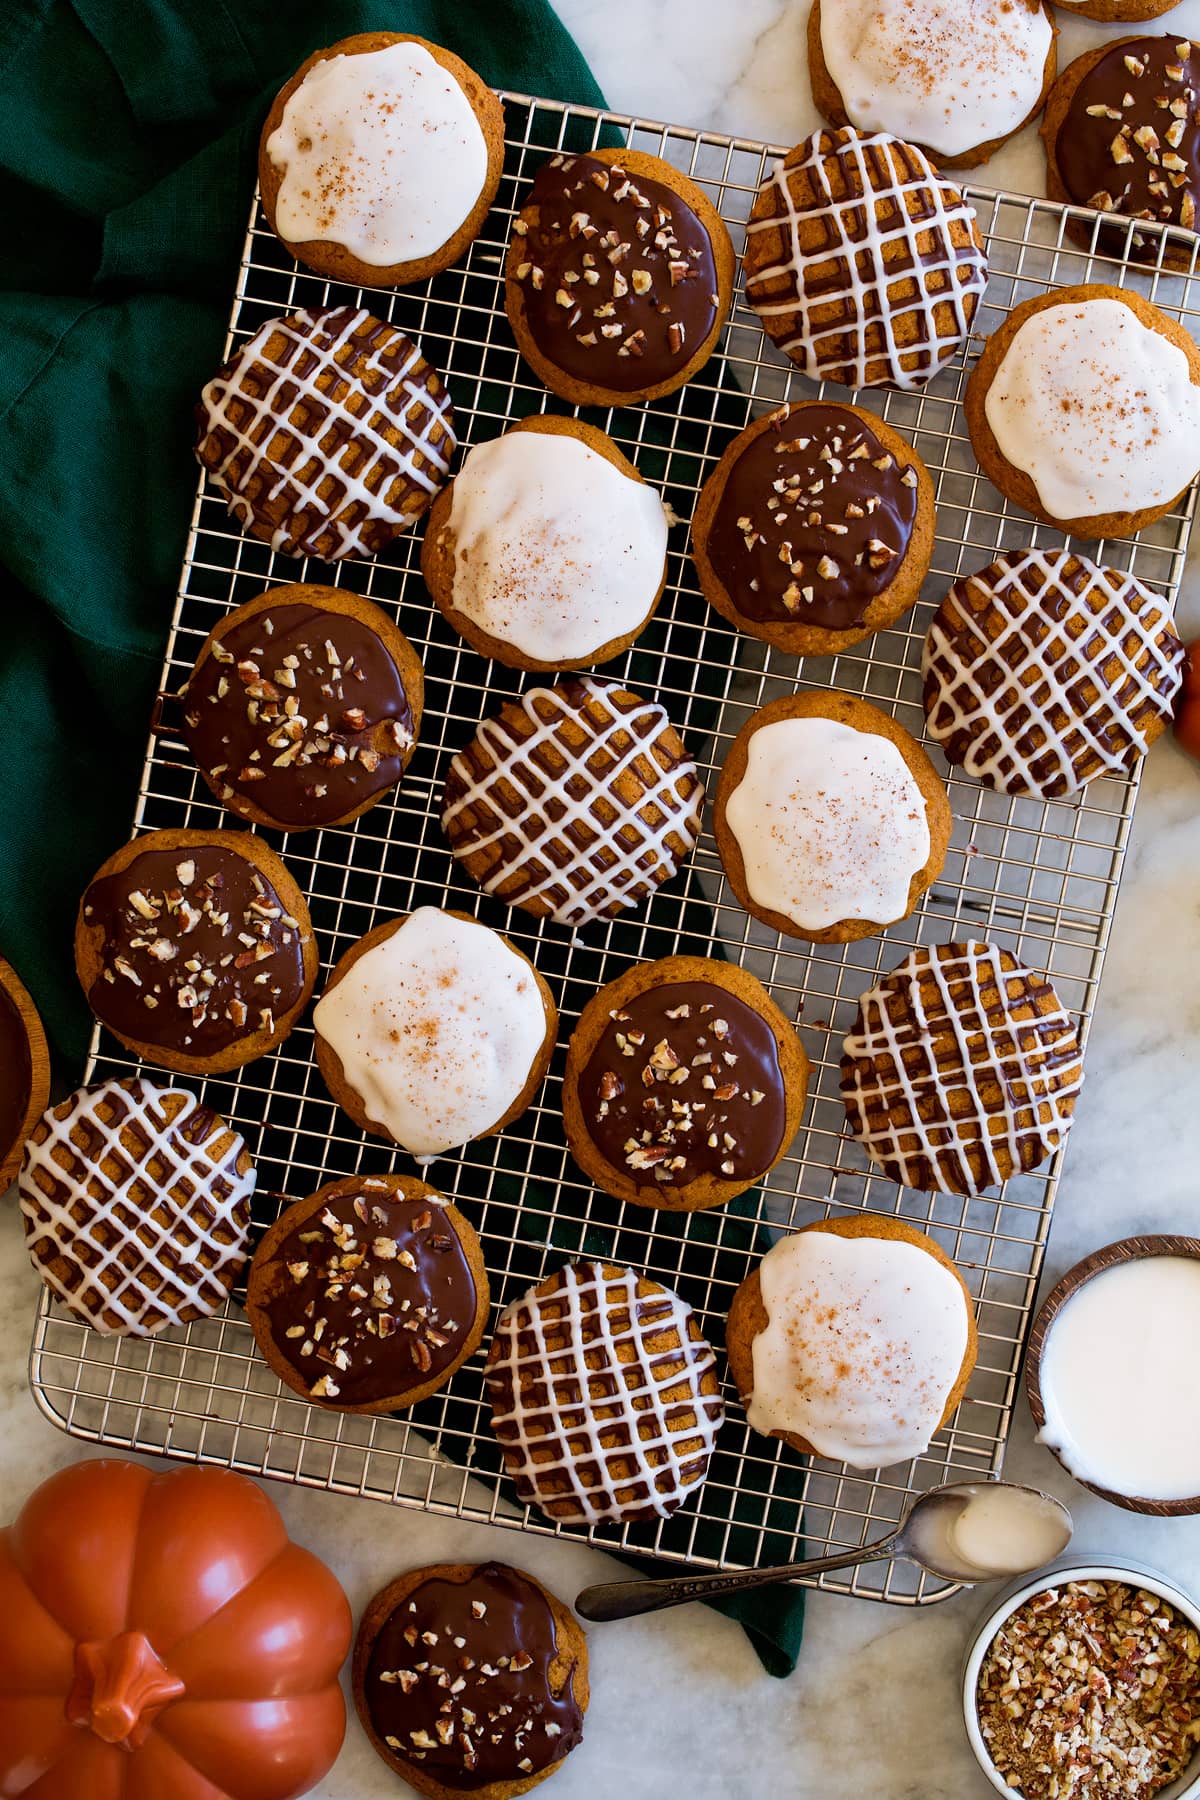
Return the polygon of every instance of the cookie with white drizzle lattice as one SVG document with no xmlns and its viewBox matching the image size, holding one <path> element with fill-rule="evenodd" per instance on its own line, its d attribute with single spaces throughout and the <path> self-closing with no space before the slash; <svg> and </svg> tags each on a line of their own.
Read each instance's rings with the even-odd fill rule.
<svg viewBox="0 0 1200 1800">
<path fill-rule="evenodd" d="M 82 1088 L 44 1114 L 27 1143 L 18 1187 L 28 1253 L 44 1282 L 75 1316 L 104 1335 L 152 1336 L 164 1328 L 211 1316 L 223 1305 L 245 1262 L 255 1170 L 242 1136 L 185 1089 L 159 1087 L 139 1076 Z"/>
<path fill-rule="evenodd" d="M 1102 567 L 1066 549 L 1007 551 L 982 571 L 956 580 L 931 623 L 923 652 L 924 701 L 929 731 L 951 762 L 998 791 L 1049 799 L 1073 793 L 1096 775 L 1126 773 L 1169 724 L 1182 681 L 1185 656 L 1169 604 L 1126 572 Z"/>
<path fill-rule="evenodd" d="M 1007 951 L 987 943 L 961 942 L 918 948 L 863 996 L 841 1060 L 841 1091 L 850 1127 L 874 1162 L 899 1184 L 924 1191 L 972 1194 L 1039 1166 L 1066 1136 L 1084 1076 L 1076 1028 L 1046 978 L 1028 969 Z"/>
<path fill-rule="evenodd" d="M 574 927 L 638 904 L 671 876 L 696 845 L 705 794 L 694 764 L 662 707 L 609 682 L 582 676 L 551 689 L 533 688 L 482 724 L 474 741 L 452 760 L 443 798 L 442 823 L 455 857 L 484 890 L 534 914 Z"/>
<path fill-rule="evenodd" d="M 957 188 L 942 179 L 923 151 L 881 132 L 867 137 L 850 127 L 818 132 L 794 148 L 758 192 L 749 219 L 744 260 L 746 295 L 768 335 L 812 380 L 833 380 L 851 388 L 886 385 L 908 390 L 922 386 L 965 340 L 987 282 L 987 264 L 976 215 Z"/>
<path fill-rule="evenodd" d="M 521 1499 L 554 1519 L 585 1523 L 670 1516 L 705 1478 L 723 1412 L 713 1351 L 701 1334 L 690 1307 L 672 1291 L 618 1264 L 586 1260 L 562 1268 L 504 1311 L 490 1349 L 485 1378 L 494 1429 Z"/>
<path fill-rule="evenodd" d="M 264 323 L 204 388 L 198 410 L 197 458 L 226 496 L 230 512 L 248 532 L 286 554 L 330 560 L 374 557 L 423 514 L 446 479 L 456 446 L 451 402 L 439 374 L 406 335 L 363 309 L 342 306 L 305 309 Z"/>
</svg>

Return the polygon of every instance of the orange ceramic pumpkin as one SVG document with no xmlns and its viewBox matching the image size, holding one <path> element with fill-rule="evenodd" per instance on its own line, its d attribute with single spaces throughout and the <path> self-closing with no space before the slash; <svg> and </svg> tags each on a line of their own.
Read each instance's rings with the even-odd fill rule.
<svg viewBox="0 0 1200 1800">
<path fill-rule="evenodd" d="M 1176 705 L 1175 720 L 1175 732 L 1180 745 L 1195 757 L 1200 758 L 1200 639 L 1187 646 L 1182 689 Z"/>
<path fill-rule="evenodd" d="M 350 1644 L 351 1618 L 347 1600 L 329 1569 L 290 1541 L 275 1505 L 244 1477 L 202 1468 L 156 1473 L 130 1462 L 109 1460 L 78 1463 L 51 1478 L 32 1494 L 12 1526 L 0 1534 L 0 1796 L 25 1800 L 289 1800 L 308 1791 L 331 1767 L 344 1737 L 345 1707 L 337 1676 Z"/>
</svg>

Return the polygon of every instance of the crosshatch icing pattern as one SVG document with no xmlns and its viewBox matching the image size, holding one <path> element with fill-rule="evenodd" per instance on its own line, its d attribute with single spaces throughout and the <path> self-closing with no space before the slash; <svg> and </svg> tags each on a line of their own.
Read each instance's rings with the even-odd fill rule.
<svg viewBox="0 0 1200 1800">
<path fill-rule="evenodd" d="M 981 1356 L 962 1405 L 922 1458 L 876 1475 L 799 1457 L 749 1432 L 732 1389 L 706 1485 L 669 1519 L 587 1528 L 596 1544 L 731 1568 L 858 1546 L 888 1528 L 914 1491 L 999 1470 L 1060 1162 L 969 1199 L 903 1190 L 875 1170 L 845 1130 L 838 1060 L 861 995 L 917 945 L 986 937 L 1050 979 L 1087 1040 L 1138 780 L 1105 776 L 1068 801 L 1005 797 L 942 763 L 956 822 L 944 874 L 909 921 L 865 942 L 824 947 L 781 938 L 748 918 L 727 888 L 709 824 L 685 869 L 633 912 L 573 928 L 502 905 L 457 870 L 438 821 L 448 764 L 499 706 L 532 683 L 466 648 L 429 600 L 420 577 L 420 532 L 400 538 L 374 562 L 303 563 L 241 533 L 213 485 L 201 482 L 137 808 L 137 829 L 228 824 L 183 748 L 177 693 L 209 628 L 232 606 L 285 581 L 333 581 L 392 610 L 426 662 L 426 709 L 420 744 L 399 790 L 353 826 L 277 840 L 311 907 L 325 978 L 343 952 L 375 923 L 423 904 L 449 904 L 509 933 L 549 982 L 562 1011 L 559 1046 L 546 1087 L 514 1127 L 433 1164 L 430 1175 L 479 1230 L 493 1287 L 494 1316 L 572 1256 L 622 1261 L 679 1292 L 719 1354 L 731 1295 L 781 1229 L 864 1210 L 901 1216 L 931 1231 L 960 1269 L 975 1301 Z M 982 341 L 1023 298 L 1090 280 L 1129 284 L 1193 327 L 1200 323 L 1200 282 L 1081 250 L 1068 235 L 1068 208 L 973 188 L 992 271 L 968 341 L 923 390 L 855 395 L 915 444 L 937 481 L 938 532 L 932 572 L 920 603 L 901 623 L 834 657 L 803 662 L 735 632 L 702 600 L 686 550 L 696 492 L 738 430 L 783 400 L 819 392 L 770 345 L 739 295 L 719 353 L 684 390 L 650 406 L 592 413 L 675 512 L 663 604 L 635 647 L 599 672 L 664 705 L 711 793 L 730 743 L 756 708 L 795 689 L 837 687 L 884 707 L 922 739 L 921 658 L 925 629 L 951 583 L 1007 549 L 1057 548 L 1062 536 L 1010 510 L 981 475 L 967 437 L 960 396 Z M 46 1414 L 77 1436 L 544 1533 L 574 1529 L 520 1508 L 489 1425 L 480 1351 L 440 1393 L 396 1419 L 335 1415 L 287 1394 L 257 1353 L 239 1306 L 151 1341 L 100 1339 L 45 1300 L 35 1322 L 33 1387 Z M 636 960 L 712 951 L 752 969 L 800 1031 L 814 1071 L 802 1132 L 762 1189 L 712 1213 L 657 1214 L 613 1201 L 586 1182 L 564 1149 L 560 1088 L 565 1042 L 590 995 Z M 465 260 L 430 283 L 394 293 L 338 286 L 295 266 L 254 209 L 237 286 L 227 354 L 273 317 L 309 305 L 364 305 L 411 336 L 445 376 L 467 447 L 538 411 L 565 413 L 520 360 L 503 312 L 503 258 L 512 220 L 546 156 L 624 142 L 668 159 L 706 187 L 741 249 L 752 198 L 782 149 L 514 96 L 505 98 L 509 153 L 497 203 Z M 259 1165 L 256 1225 L 328 1180 L 409 1165 L 354 1128 L 325 1093 L 304 1022 L 275 1055 L 203 1084 L 203 1098 L 244 1131 Z M 1134 540 L 1087 547 L 1094 559 L 1128 571 L 1169 602 L 1181 578 L 1193 498 Z M 912 1605 L 952 1592 L 942 1581 L 886 1564 L 822 1576 L 822 1586 Z M 96 1081 L 134 1066 L 112 1039 L 96 1034 L 89 1076 Z"/>
</svg>

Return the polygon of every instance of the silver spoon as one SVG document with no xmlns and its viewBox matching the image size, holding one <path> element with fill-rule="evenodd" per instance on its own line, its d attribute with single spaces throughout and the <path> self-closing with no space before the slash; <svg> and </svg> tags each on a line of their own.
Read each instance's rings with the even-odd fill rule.
<svg viewBox="0 0 1200 1800">
<path fill-rule="evenodd" d="M 785 1565 L 727 1573 L 690 1574 L 658 1580 L 634 1580 L 594 1585 L 579 1593 L 574 1609 L 588 1621 L 610 1622 L 688 1603 L 738 1593 L 772 1584 L 885 1559 L 905 1558 L 933 1575 L 964 1584 L 1007 1578 L 1031 1571 L 1058 1557 L 1070 1541 L 1074 1524 L 1067 1508 L 1056 1497 L 1010 1482 L 946 1484 L 917 1497 L 899 1523 L 884 1536 L 859 1549 Z M 1007 1546 L 1007 1555 L 996 1546 L 998 1562 L 984 1567 L 982 1560 L 971 1560 L 956 1546 L 954 1530 L 971 1500 L 1003 1491 L 1029 1497 L 1016 1503 L 1037 1526 L 1028 1539 L 1024 1562 Z"/>
</svg>

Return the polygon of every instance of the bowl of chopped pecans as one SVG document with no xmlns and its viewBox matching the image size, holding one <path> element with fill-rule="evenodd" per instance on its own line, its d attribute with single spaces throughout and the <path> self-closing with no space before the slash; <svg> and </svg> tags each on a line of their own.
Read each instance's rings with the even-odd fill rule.
<svg viewBox="0 0 1200 1800">
<path fill-rule="evenodd" d="M 1200 1789 L 1200 1603 L 1163 1576 L 1134 1563 L 1085 1562 L 1072 1555 L 1009 1587 L 980 1623 L 968 1647 L 962 1696 L 967 1734 L 977 1760 L 996 1792 L 1015 1800 L 1194 1800 Z"/>
</svg>

